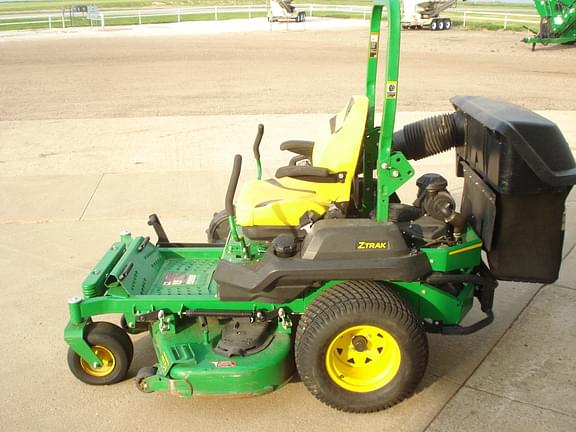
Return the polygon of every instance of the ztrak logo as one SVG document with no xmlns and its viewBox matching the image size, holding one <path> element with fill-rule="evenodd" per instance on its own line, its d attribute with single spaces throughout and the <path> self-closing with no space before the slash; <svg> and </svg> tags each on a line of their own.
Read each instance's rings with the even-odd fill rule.
<svg viewBox="0 0 576 432">
<path fill-rule="evenodd" d="M 387 249 L 388 247 L 388 243 L 387 241 L 379 242 L 374 242 L 358 241 L 356 248 L 357 249 Z"/>
</svg>

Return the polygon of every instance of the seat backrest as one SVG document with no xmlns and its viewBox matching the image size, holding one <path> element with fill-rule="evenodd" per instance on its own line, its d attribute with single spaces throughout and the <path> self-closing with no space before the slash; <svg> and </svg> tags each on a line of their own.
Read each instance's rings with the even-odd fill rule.
<svg viewBox="0 0 576 432">
<path fill-rule="evenodd" d="M 347 172 L 347 183 L 351 182 L 352 177 L 356 170 L 360 153 L 361 147 L 365 132 L 368 109 L 368 98 L 365 96 L 355 96 L 350 101 L 346 107 L 337 115 L 332 134 L 325 139 L 317 140 L 314 146 L 312 158 L 312 165 L 316 167 L 328 168 L 331 172 Z"/>
</svg>

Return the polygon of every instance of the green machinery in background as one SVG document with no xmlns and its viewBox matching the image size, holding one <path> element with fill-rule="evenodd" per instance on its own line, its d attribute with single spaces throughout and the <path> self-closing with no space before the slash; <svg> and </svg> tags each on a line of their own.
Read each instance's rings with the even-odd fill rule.
<svg viewBox="0 0 576 432">
<path fill-rule="evenodd" d="M 541 18 L 540 27 L 538 32 L 533 32 L 534 36 L 524 38 L 524 42 L 532 44 L 532 51 L 538 43 L 545 45 L 550 44 L 572 44 L 576 42 L 576 0 L 534 0 L 535 7 Z"/>
<path fill-rule="evenodd" d="M 476 332 L 494 321 L 493 304 L 497 280 L 552 282 L 558 277 L 563 243 L 565 199 L 576 180 L 575 160 L 562 134 L 553 123 L 529 111 L 510 104 L 479 97 L 452 97 L 454 112 L 412 123 L 394 133 L 397 100 L 400 44 L 400 6 L 398 0 L 375 0 L 372 9 L 367 57 L 366 95 L 354 96 L 348 105 L 330 121 L 331 135 L 318 141 L 290 140 L 280 146 L 294 157 L 270 179 L 261 179 L 260 144 L 265 127 L 260 124 L 253 149 L 259 177 L 244 184 L 235 201 L 242 159 L 236 155 L 222 213 L 216 214 L 210 226 L 208 243 L 170 242 L 156 214 L 148 219 L 159 240 L 122 233 L 82 283 L 82 295 L 68 299 L 70 319 L 63 335 L 69 347 L 68 366 L 79 380 L 92 385 L 112 384 L 127 377 L 134 351 L 130 335 L 149 331 L 157 360 L 136 373 L 137 388 L 146 393 L 167 392 L 183 397 L 260 395 L 283 387 L 297 371 L 307 389 L 319 400 L 337 409 L 352 412 L 371 412 L 389 407 L 414 394 L 425 372 L 428 359 L 427 332 L 460 335 Z M 440 174 L 424 174 L 417 179 L 418 193 L 413 203 L 402 203 L 395 192 L 416 174 L 410 162 L 455 148 L 456 171 L 465 180 L 460 206 L 448 190 L 447 182 Z M 381 20 L 384 6 L 388 17 L 383 113 L 379 126 L 375 119 Z M 462 322 L 476 300 L 485 317 L 463 326 Z M 93 319 L 102 314 L 119 314 L 121 326 Z"/>
</svg>

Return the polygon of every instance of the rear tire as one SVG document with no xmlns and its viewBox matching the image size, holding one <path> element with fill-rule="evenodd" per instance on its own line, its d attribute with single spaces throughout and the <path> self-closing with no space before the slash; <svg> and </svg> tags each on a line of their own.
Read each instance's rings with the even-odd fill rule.
<svg viewBox="0 0 576 432">
<path fill-rule="evenodd" d="M 405 302 L 390 288 L 375 281 L 350 281 L 336 286 L 323 293 L 310 304 L 298 324 L 295 343 L 295 358 L 299 374 L 307 388 L 315 397 L 327 405 L 342 411 L 353 412 L 373 412 L 393 406 L 414 393 L 424 374 L 428 359 L 428 349 L 427 338 L 422 323 Z"/>
<path fill-rule="evenodd" d="M 438 22 L 435 20 L 434 19 L 431 23 L 430 28 L 432 31 L 436 31 L 438 28 Z"/>
<path fill-rule="evenodd" d="M 225 244 L 227 240 L 230 231 L 230 227 L 226 210 L 222 210 L 214 214 L 213 217 L 206 232 L 207 236 L 208 243 L 219 244 Z"/>
<path fill-rule="evenodd" d="M 442 20 L 438 20 L 438 30 L 440 31 L 444 30 L 444 21 Z"/>
<path fill-rule="evenodd" d="M 448 30 L 451 29 L 452 25 L 451 19 L 449 18 L 448 18 L 444 20 L 444 30 Z"/>
<path fill-rule="evenodd" d="M 107 322 L 96 322 L 87 326 L 84 337 L 94 352 L 103 361 L 103 367 L 96 368 L 89 364 L 70 348 L 68 352 L 68 364 L 71 371 L 79 380 L 87 384 L 94 385 L 104 385 L 117 383 L 125 378 L 131 363 L 133 356 L 133 345 L 128 335 L 122 329 L 117 326 Z"/>
</svg>

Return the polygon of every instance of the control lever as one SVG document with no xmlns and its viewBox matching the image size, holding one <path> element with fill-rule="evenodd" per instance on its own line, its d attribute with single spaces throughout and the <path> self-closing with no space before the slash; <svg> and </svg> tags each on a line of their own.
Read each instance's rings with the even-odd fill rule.
<svg viewBox="0 0 576 432">
<path fill-rule="evenodd" d="M 244 237 L 239 234 L 237 224 L 236 225 L 235 208 L 233 202 L 235 193 L 241 172 L 242 160 L 242 156 L 237 154 L 234 158 L 233 168 L 225 198 L 225 207 L 228 217 L 230 228 L 230 232 L 234 240 L 240 243 L 245 257 L 250 259 L 250 252 L 248 247 L 246 244 Z"/>
<path fill-rule="evenodd" d="M 167 236 L 160 221 L 158 216 L 155 214 L 151 214 L 149 217 L 148 221 L 148 225 L 152 226 L 158 238 L 158 244 L 166 243 L 170 243 Z"/>
<path fill-rule="evenodd" d="M 257 167 L 257 179 L 261 181 L 262 175 L 262 168 L 261 164 L 259 147 L 263 137 L 264 129 L 264 125 L 259 123 L 258 127 L 258 131 L 253 145 L 253 153 L 256 161 Z"/>
</svg>

